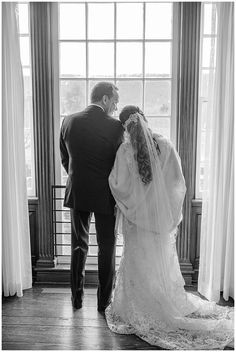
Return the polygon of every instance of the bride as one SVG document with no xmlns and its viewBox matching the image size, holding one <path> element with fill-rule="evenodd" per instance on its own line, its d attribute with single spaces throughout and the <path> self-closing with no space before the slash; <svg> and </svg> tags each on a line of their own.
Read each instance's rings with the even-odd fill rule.
<svg viewBox="0 0 236 352">
<path fill-rule="evenodd" d="M 126 106 L 122 111 L 119 117 L 125 129 L 126 139 L 121 145 L 117 153 L 115 163 L 109 178 L 110 187 L 117 204 L 116 229 L 123 234 L 124 240 L 123 252 L 111 303 L 105 311 L 108 326 L 114 332 L 121 334 L 135 334 L 150 344 L 167 349 L 222 349 L 233 340 L 233 308 L 219 306 L 184 291 L 184 280 L 181 274 L 175 244 L 177 228 L 182 218 L 182 206 L 186 189 L 179 156 L 170 141 L 158 135 L 152 133 L 142 112 L 136 106 Z"/>
</svg>

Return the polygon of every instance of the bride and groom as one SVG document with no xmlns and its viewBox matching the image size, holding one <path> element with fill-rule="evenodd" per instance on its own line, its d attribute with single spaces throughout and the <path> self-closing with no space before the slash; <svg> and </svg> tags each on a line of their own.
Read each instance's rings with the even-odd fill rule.
<svg viewBox="0 0 236 352">
<path fill-rule="evenodd" d="M 99 82 L 91 91 L 91 104 L 83 111 L 65 118 L 62 124 L 60 138 L 60 147 L 62 163 L 68 175 L 66 187 L 64 205 L 70 208 L 72 232 L 71 245 L 71 277 L 72 305 L 76 310 L 82 307 L 84 291 L 84 272 L 89 243 L 89 227 L 92 213 L 94 213 L 98 248 L 98 275 L 99 283 L 97 293 L 98 311 L 104 312 L 109 328 L 116 333 L 125 334 L 135 334 L 149 343 L 167 349 L 221 349 L 233 339 L 233 312 L 231 308 L 217 306 L 185 291 L 176 251 L 175 240 L 177 229 L 182 217 L 182 206 L 186 189 L 179 156 L 171 142 L 159 135 L 153 134 L 142 111 L 137 107 L 129 105 L 123 108 L 118 120 L 111 117 L 117 106 L 119 98 L 117 87 L 111 83 Z M 122 232 L 124 239 L 123 253 L 114 286 L 116 232 Z"/>
</svg>

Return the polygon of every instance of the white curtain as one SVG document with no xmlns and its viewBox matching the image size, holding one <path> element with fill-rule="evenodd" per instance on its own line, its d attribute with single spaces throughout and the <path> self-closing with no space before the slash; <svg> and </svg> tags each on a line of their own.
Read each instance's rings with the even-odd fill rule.
<svg viewBox="0 0 236 352">
<path fill-rule="evenodd" d="M 24 127 L 24 105 L 23 78 L 20 57 L 20 51 L 16 17 L 17 11 L 17 4 L 4 2 L 2 5 L 2 90 L 2 116 L 3 120 L 2 125 L 2 137 L 3 142 L 2 157 L 2 209 L 3 227 L 2 250 L 2 279 L 4 296 L 14 295 L 23 296 L 23 290 L 32 287 L 32 277 L 30 245 L 29 224 L 25 170 Z"/>
<path fill-rule="evenodd" d="M 217 302 L 220 298 L 220 291 L 223 291 L 224 300 L 228 300 L 229 296 L 234 297 L 234 186 L 234 139 L 233 135 L 234 131 L 234 3 L 216 3 L 218 23 L 217 30 L 217 43 L 215 77 L 209 80 L 209 93 L 208 114 L 206 124 L 206 147 L 205 154 L 207 162 L 204 172 L 204 185 L 202 211 L 202 218 L 200 250 L 200 261 L 198 285 L 198 291 L 208 299 Z"/>
</svg>

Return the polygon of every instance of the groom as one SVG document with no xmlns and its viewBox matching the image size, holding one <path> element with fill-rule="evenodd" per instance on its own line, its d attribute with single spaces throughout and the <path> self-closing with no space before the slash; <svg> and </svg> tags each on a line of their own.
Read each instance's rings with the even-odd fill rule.
<svg viewBox="0 0 236 352">
<path fill-rule="evenodd" d="M 97 293 L 98 305 L 98 311 L 104 311 L 110 302 L 115 268 L 115 238 L 114 229 L 115 223 L 114 208 L 115 202 L 110 191 L 108 180 L 115 158 L 116 152 L 122 141 L 123 133 L 123 127 L 119 121 L 111 117 L 117 106 L 119 100 L 118 89 L 113 83 L 101 82 L 95 85 L 91 93 L 91 103 L 84 111 L 76 113 L 65 118 L 61 126 L 60 143 L 61 161 L 68 175 L 65 193 L 64 206 L 71 208 L 71 224 L 72 228 L 71 249 L 71 278 L 72 304 L 75 309 L 81 308 L 83 299 L 85 264 L 88 250 L 89 238 L 89 227 L 92 213 L 94 213 L 98 247 L 98 272 L 99 284 Z"/>
</svg>

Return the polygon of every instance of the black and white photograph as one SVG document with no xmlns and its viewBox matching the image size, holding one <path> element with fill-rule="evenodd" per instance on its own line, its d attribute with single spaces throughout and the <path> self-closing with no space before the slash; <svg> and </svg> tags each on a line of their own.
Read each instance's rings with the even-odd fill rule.
<svg viewBox="0 0 236 352">
<path fill-rule="evenodd" d="M 234 25 L 235 1 L 195 1 L 81 0 L 75 1 L 1 1 L 2 39 L 1 43 L 2 115 L 1 132 L 2 276 L 2 350 L 83 350 L 168 350 L 172 351 L 215 350 L 234 350 L 234 138 L 235 30 Z"/>
</svg>

